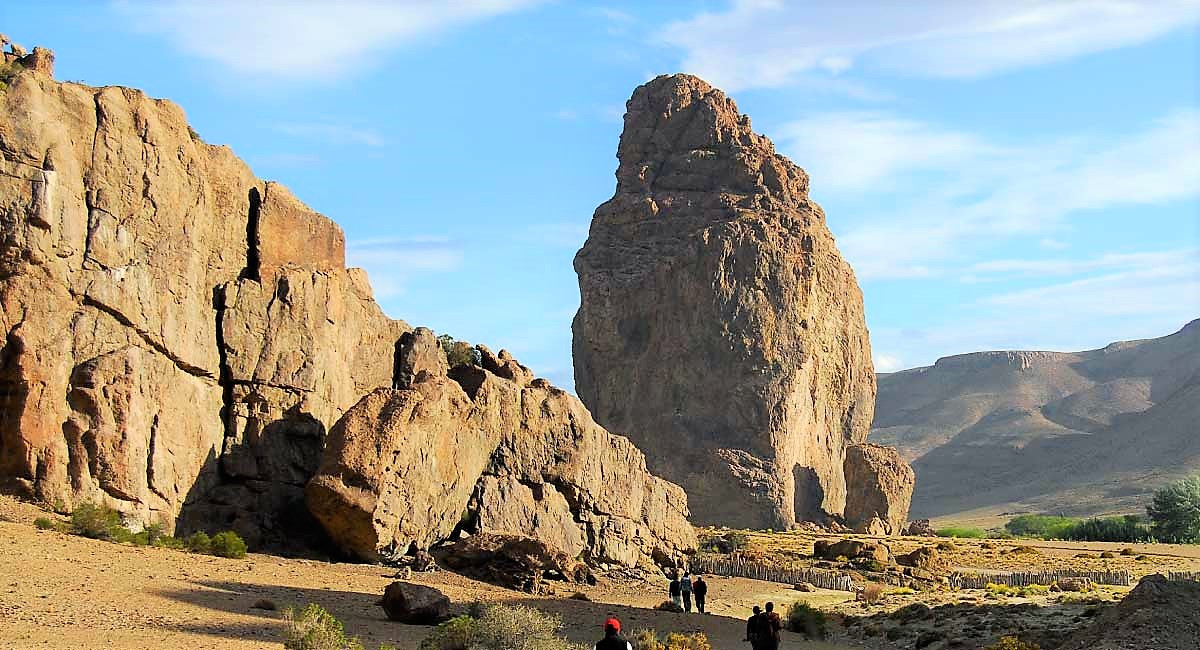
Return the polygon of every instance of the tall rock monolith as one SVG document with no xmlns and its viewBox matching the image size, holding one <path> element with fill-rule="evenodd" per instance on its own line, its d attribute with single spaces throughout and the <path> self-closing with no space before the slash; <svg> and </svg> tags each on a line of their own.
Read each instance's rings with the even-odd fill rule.
<svg viewBox="0 0 1200 650">
<path fill-rule="evenodd" d="M 646 453 L 651 471 L 685 487 L 694 523 L 784 529 L 798 520 L 818 520 L 843 513 L 848 493 L 843 468 L 847 446 L 864 441 L 871 423 L 876 388 L 861 292 L 850 267 L 840 256 L 821 208 L 808 197 L 808 174 L 775 151 L 770 140 L 751 131 L 750 121 L 723 92 L 690 75 L 661 76 L 638 88 L 628 103 L 619 148 L 616 193 L 595 211 L 587 241 L 575 259 L 582 301 L 573 325 L 577 393 L 603 427 L 629 437 Z"/>
</svg>

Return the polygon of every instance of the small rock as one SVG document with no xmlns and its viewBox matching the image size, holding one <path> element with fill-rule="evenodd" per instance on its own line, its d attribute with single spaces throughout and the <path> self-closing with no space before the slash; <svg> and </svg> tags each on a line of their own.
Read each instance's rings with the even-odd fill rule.
<svg viewBox="0 0 1200 650">
<path fill-rule="evenodd" d="M 389 620 L 416 625 L 433 625 L 449 619 L 450 599 L 435 588 L 397 581 L 387 587 L 379 604 L 385 611 Z"/>
</svg>

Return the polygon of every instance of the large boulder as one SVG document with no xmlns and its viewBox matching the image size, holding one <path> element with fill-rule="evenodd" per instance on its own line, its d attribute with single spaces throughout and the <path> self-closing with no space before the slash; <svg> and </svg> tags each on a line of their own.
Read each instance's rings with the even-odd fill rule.
<svg viewBox="0 0 1200 650">
<path fill-rule="evenodd" d="M 844 472 L 848 486 L 848 491 L 844 517 L 847 524 L 857 532 L 880 535 L 901 535 L 904 529 L 915 483 L 915 475 L 908 463 L 903 460 L 895 448 L 866 443 L 847 447 L 844 465 Z"/>
<path fill-rule="evenodd" d="M 594 214 L 588 239 L 575 258 L 582 301 L 573 325 L 575 376 L 579 396 L 603 426 L 629 436 L 646 453 L 651 470 L 686 489 L 696 523 L 785 530 L 798 520 L 823 521 L 844 511 L 847 495 L 843 466 L 846 447 L 864 441 L 873 416 L 875 381 L 861 293 L 850 266 L 841 258 L 820 207 L 808 196 L 808 176 L 753 130 L 732 100 L 700 79 L 683 74 L 659 77 L 638 88 L 629 101 L 619 147 L 616 192 Z"/>
<path fill-rule="evenodd" d="M 567 553 L 539 539 L 523 535 L 482 533 L 458 541 L 444 553 L 443 562 L 450 568 L 477 579 L 527 593 L 538 593 L 542 591 L 543 580 L 548 578 L 576 583 L 595 583 L 595 579 L 587 565 L 570 557 Z"/>
<path fill-rule="evenodd" d="M 39 48 L 21 60 L 25 68 L 0 95 L 0 314 L 0 488 L 71 507 L 82 501 L 100 501 L 139 521 L 162 523 L 168 530 L 235 529 L 256 546 L 290 543 L 314 526 L 304 517 L 303 488 L 318 464 L 326 430 L 366 392 L 392 384 L 395 343 L 408 326 L 387 318 L 373 301 L 364 274 L 344 267 L 344 238 L 338 225 L 303 205 L 282 186 L 260 180 L 226 147 L 205 144 L 191 130 L 180 107 L 132 89 L 55 82 L 49 75 L 53 55 Z"/>
<path fill-rule="evenodd" d="M 896 563 L 902 566 L 917 568 L 929 571 L 935 571 L 941 567 L 941 559 L 938 550 L 934 547 L 920 547 L 910 552 L 905 554 L 896 555 Z"/>
<path fill-rule="evenodd" d="M 435 625 L 449 618 L 450 604 L 449 598 L 435 588 L 401 581 L 397 581 L 388 585 L 379 604 L 384 610 L 389 620 L 414 625 Z"/>
<path fill-rule="evenodd" d="M 648 473 L 643 455 L 628 440 L 599 428 L 579 400 L 539 378 L 526 384 L 500 376 L 484 367 L 467 364 L 438 375 L 429 370 L 419 372 L 406 389 L 381 389 L 370 393 L 346 413 L 330 433 L 319 470 L 307 487 L 308 507 L 336 543 L 353 556 L 372 561 L 392 561 L 448 538 L 458 531 L 512 533 L 533 536 L 573 558 L 626 565 L 651 564 L 656 554 L 673 558 L 696 547 L 695 533 L 687 521 L 687 499 L 681 489 Z M 409 345 L 420 345 L 420 336 L 402 339 L 399 357 L 407 358 Z"/>
</svg>

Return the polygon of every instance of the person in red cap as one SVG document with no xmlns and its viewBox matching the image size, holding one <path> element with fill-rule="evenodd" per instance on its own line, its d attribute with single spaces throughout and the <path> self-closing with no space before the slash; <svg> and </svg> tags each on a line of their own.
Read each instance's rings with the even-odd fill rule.
<svg viewBox="0 0 1200 650">
<path fill-rule="evenodd" d="M 604 638 L 595 644 L 594 650 L 633 650 L 632 644 L 620 636 L 621 624 L 614 614 L 609 616 L 604 623 L 604 628 L 605 634 Z"/>
</svg>

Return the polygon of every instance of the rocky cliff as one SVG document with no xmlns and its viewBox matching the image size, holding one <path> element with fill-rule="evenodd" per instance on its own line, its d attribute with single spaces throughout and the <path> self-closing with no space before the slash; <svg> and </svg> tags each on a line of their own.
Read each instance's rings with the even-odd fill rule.
<svg viewBox="0 0 1200 650">
<path fill-rule="evenodd" d="M 662 76 L 638 88 L 629 101 L 618 151 L 617 189 L 613 197 L 595 210 L 588 239 L 574 260 L 583 302 L 573 324 L 576 385 L 580 396 L 602 426 L 630 437 L 647 455 L 651 470 L 685 487 L 697 523 L 784 529 L 796 521 L 843 514 L 847 498 L 844 464 L 846 446 L 864 441 L 872 419 L 875 383 L 861 294 L 849 265 L 840 257 L 821 208 L 808 197 L 808 175 L 774 150 L 770 141 L 752 131 L 749 120 L 725 94 L 693 76 Z"/>
<path fill-rule="evenodd" d="M 1113 343 L 1101 349 L 1072 353 L 1029 351 L 978 352 L 939 359 L 933 366 L 881 375 L 872 440 L 897 446 L 918 472 L 912 511 L 920 517 L 981 516 L 1003 512 L 1047 512 L 1085 515 L 1141 511 L 1155 488 L 1200 470 L 1200 340 L 1200 319 L 1171 335 L 1154 339 Z"/>
<path fill-rule="evenodd" d="M 0 323 L 5 337 L 0 359 L 0 475 L 7 487 L 53 502 L 103 501 L 143 520 L 187 527 L 233 527 L 256 543 L 289 513 L 302 512 L 302 488 L 318 463 L 326 429 L 365 393 L 391 383 L 395 343 L 408 326 L 385 317 L 372 299 L 364 275 L 344 268 L 344 240 L 339 226 L 301 204 L 281 186 L 259 180 L 228 148 L 205 144 L 191 131 L 179 106 L 126 88 L 59 83 L 33 68 L 12 78 L 0 96 Z"/>
<path fill-rule="evenodd" d="M 137 521 L 162 523 L 170 531 L 236 529 L 254 548 L 301 549 L 322 536 L 305 503 L 305 487 L 325 459 L 324 481 L 344 480 L 350 470 L 387 489 L 378 514 L 386 523 L 375 546 L 349 543 L 362 529 L 327 517 L 331 500 L 315 487 L 313 509 L 343 546 L 367 558 L 444 539 L 468 510 L 479 529 L 530 533 L 577 556 L 634 564 L 659 553 L 680 553 L 695 546 L 681 489 L 650 476 L 636 447 L 596 426 L 581 404 L 539 379 L 509 356 L 478 349 L 477 363 L 449 371 L 446 353 L 426 329 L 420 337 L 403 322 L 387 318 L 374 301 L 364 271 L 345 268 L 343 231 L 276 183 L 260 181 L 228 148 L 205 144 L 190 130 L 180 107 L 131 89 L 55 82 L 49 75 L 50 52 L 36 49 L 34 55 L 5 54 L 6 85 L 0 87 L 0 442 L 0 488 L 68 507 L 84 501 L 104 502 Z M 417 472 L 363 444 L 365 439 L 403 452 Z M 411 426 L 394 426 L 387 414 L 410 411 L 420 416 Z"/>
<path fill-rule="evenodd" d="M 505 372 L 516 363 L 504 353 L 495 358 L 486 348 L 478 347 L 480 364 L 447 368 L 431 331 L 421 328 L 404 339 L 400 355 L 406 374 L 398 384 L 404 389 L 379 389 L 366 396 L 345 415 L 331 433 L 320 470 L 308 487 L 309 506 L 335 541 L 352 554 L 368 560 L 393 559 L 415 549 L 425 549 L 459 531 L 530 535 L 587 562 L 631 565 L 675 558 L 695 547 L 695 535 L 687 519 L 687 498 L 680 488 L 648 474 L 643 455 L 627 439 L 610 434 L 595 424 L 579 400 L 526 372 Z"/>
</svg>

